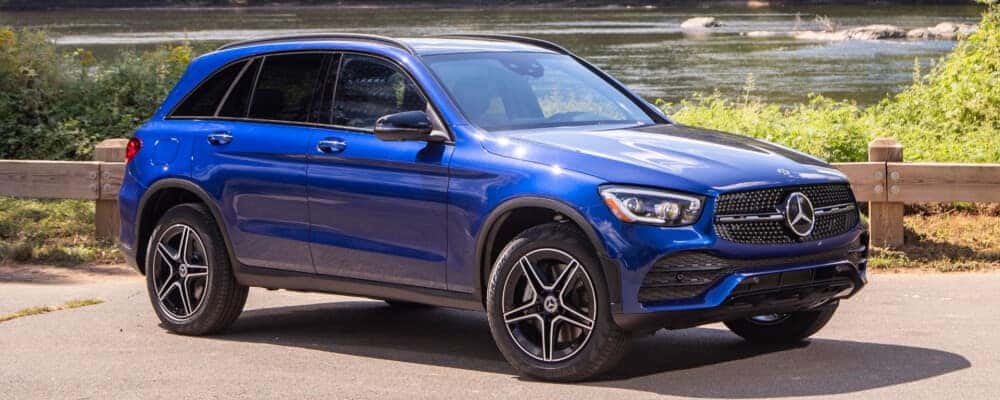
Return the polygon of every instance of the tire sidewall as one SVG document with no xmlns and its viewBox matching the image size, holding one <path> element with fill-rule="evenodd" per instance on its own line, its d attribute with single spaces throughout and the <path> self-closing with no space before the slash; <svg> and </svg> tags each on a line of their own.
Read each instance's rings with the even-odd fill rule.
<svg viewBox="0 0 1000 400">
<path fill-rule="evenodd" d="M 487 293 L 487 315 L 493 337 L 505 358 L 519 370 L 524 371 L 528 374 L 546 379 L 560 379 L 560 376 L 571 376 L 588 367 L 589 360 L 599 359 L 602 341 L 616 328 L 611 319 L 610 304 L 606 281 L 594 251 L 579 235 L 570 236 L 570 240 L 554 240 L 530 237 L 530 231 L 526 231 L 527 236 L 523 234 L 509 243 L 501 252 L 490 274 Z M 502 317 L 502 292 L 508 275 L 517 264 L 518 259 L 532 251 L 547 248 L 557 249 L 569 254 L 580 263 L 594 284 L 597 311 L 593 330 L 584 348 L 568 359 L 555 362 L 544 362 L 524 353 L 512 338 Z"/>
<path fill-rule="evenodd" d="M 217 245 L 209 233 L 209 229 L 218 229 L 214 226 L 209 225 L 212 221 L 211 216 L 204 215 L 203 210 L 187 205 L 182 205 L 170 209 L 160 218 L 148 242 L 146 251 L 145 264 L 147 291 L 154 310 L 162 322 L 171 331 L 183 331 L 188 327 L 199 325 L 202 320 L 202 315 L 208 313 L 213 301 L 213 297 L 217 295 L 215 290 L 220 268 L 229 269 L 228 260 L 217 257 Z M 192 228 L 205 247 L 206 259 L 208 263 L 208 274 L 206 282 L 206 293 L 196 311 L 186 319 L 181 320 L 174 317 L 165 311 L 157 296 L 154 280 L 153 267 L 156 246 L 168 228 L 178 224 L 186 225 Z"/>
</svg>

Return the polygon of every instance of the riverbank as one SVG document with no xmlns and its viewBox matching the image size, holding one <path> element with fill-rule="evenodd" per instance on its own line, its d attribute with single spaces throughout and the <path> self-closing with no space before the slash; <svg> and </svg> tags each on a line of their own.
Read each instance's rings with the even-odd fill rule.
<svg viewBox="0 0 1000 400">
<path fill-rule="evenodd" d="M 444 4 L 435 1 L 363 0 L 358 1 L 342 0 L 259 1 L 251 0 L 90 0 L 86 2 L 75 0 L 0 0 L 0 10 L 9 10 L 13 11 L 57 9 L 162 9 L 229 9 L 309 7 L 420 9 L 461 9 L 476 8 L 499 9 L 525 8 L 530 9 L 571 8 L 611 8 L 615 9 L 684 7 L 689 5 L 758 8 L 793 5 L 822 5 L 831 3 L 826 0 L 785 0 L 781 1 L 759 0 L 685 0 L 679 1 L 659 0 L 609 1 L 587 0 L 539 1 L 523 0 L 464 0 L 450 1 Z M 848 5 L 864 5 L 868 4 L 891 5 L 919 5 L 968 4 L 969 0 L 906 1 L 894 0 L 846 0 L 837 3 Z"/>
</svg>

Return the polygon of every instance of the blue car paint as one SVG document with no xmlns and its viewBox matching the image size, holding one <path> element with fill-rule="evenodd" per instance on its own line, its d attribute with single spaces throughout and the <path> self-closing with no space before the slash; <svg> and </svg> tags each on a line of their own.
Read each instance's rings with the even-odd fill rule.
<svg viewBox="0 0 1000 400">
<path fill-rule="evenodd" d="M 698 298 L 647 307 L 636 301 L 640 283 L 654 261 L 673 252 L 696 249 L 736 258 L 758 258 L 813 253 L 845 246 L 859 238 L 864 228 L 860 224 L 845 234 L 824 240 L 784 245 L 743 245 L 717 239 L 712 226 L 714 198 L 724 192 L 793 184 L 847 182 L 842 174 L 815 158 L 779 146 L 738 136 L 671 125 L 652 127 L 599 126 L 484 133 L 466 120 L 418 55 L 377 42 L 328 40 L 261 44 L 213 52 L 195 59 L 152 119 L 135 133 L 145 145 L 127 168 L 120 195 L 123 227 L 120 238 L 126 253 L 135 258 L 137 209 L 146 189 L 162 179 L 182 179 L 202 188 L 221 209 L 222 221 L 237 259 L 247 265 L 352 277 L 440 289 L 461 293 L 483 293 L 478 241 L 488 230 L 489 217 L 506 203 L 525 198 L 549 199 L 576 213 L 599 238 L 598 249 L 615 264 L 620 282 L 618 312 L 631 313 L 689 310 L 718 306 L 747 274 L 733 274 Z M 306 50 L 331 50 L 377 55 L 401 65 L 419 85 L 453 138 L 451 143 L 381 142 L 368 134 L 323 127 L 211 120 L 173 120 L 165 117 L 204 77 L 231 61 L 255 55 Z M 598 193 L 598 186 L 611 183 L 656 187 L 706 196 L 705 211 L 693 226 L 667 227 L 624 223 L 612 215 Z M 206 147 L 206 134 L 234 130 L 234 145 L 224 151 L 213 152 Z M 316 151 L 316 141 L 332 137 L 348 140 L 344 155 L 327 156 Z M 525 45 L 496 45 L 494 51 L 525 51 Z M 431 53 L 438 43 L 425 40 L 411 42 Z M 337 264 L 359 256 L 367 262 L 349 265 Z M 811 265 L 796 265 L 767 271 L 793 270 Z M 253 136 L 252 142 L 241 148 L 242 136 Z M 242 206 L 258 214 L 239 216 Z M 300 131 L 296 140 L 285 137 L 292 131 Z M 378 218 L 360 218 L 362 214 L 375 212 Z M 248 206 L 239 204 L 241 196 L 250 198 Z M 477 51 L 453 46 L 447 51 Z M 318 204 L 335 198 L 335 206 Z"/>
</svg>

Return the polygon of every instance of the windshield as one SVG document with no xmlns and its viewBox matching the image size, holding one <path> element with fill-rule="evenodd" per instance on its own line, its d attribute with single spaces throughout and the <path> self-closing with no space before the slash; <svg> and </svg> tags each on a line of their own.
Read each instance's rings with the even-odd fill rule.
<svg viewBox="0 0 1000 400">
<path fill-rule="evenodd" d="M 426 55 L 425 61 L 467 118 L 474 124 L 485 130 L 506 130 L 579 125 L 624 124 L 646 125 L 653 123 L 652 119 L 631 99 L 599 76 L 567 55 L 521 52 Z"/>
</svg>

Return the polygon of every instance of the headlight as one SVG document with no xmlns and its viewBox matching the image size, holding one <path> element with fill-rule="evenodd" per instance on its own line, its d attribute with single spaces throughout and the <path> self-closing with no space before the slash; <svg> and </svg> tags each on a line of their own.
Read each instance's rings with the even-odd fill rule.
<svg viewBox="0 0 1000 400">
<path fill-rule="evenodd" d="M 704 201 L 703 197 L 664 191 L 640 188 L 617 186 L 606 186 L 599 189 L 606 203 L 616 217 L 625 222 L 635 222 L 668 226 L 675 226 L 690 225 L 697 221 L 701 213 Z"/>
</svg>

